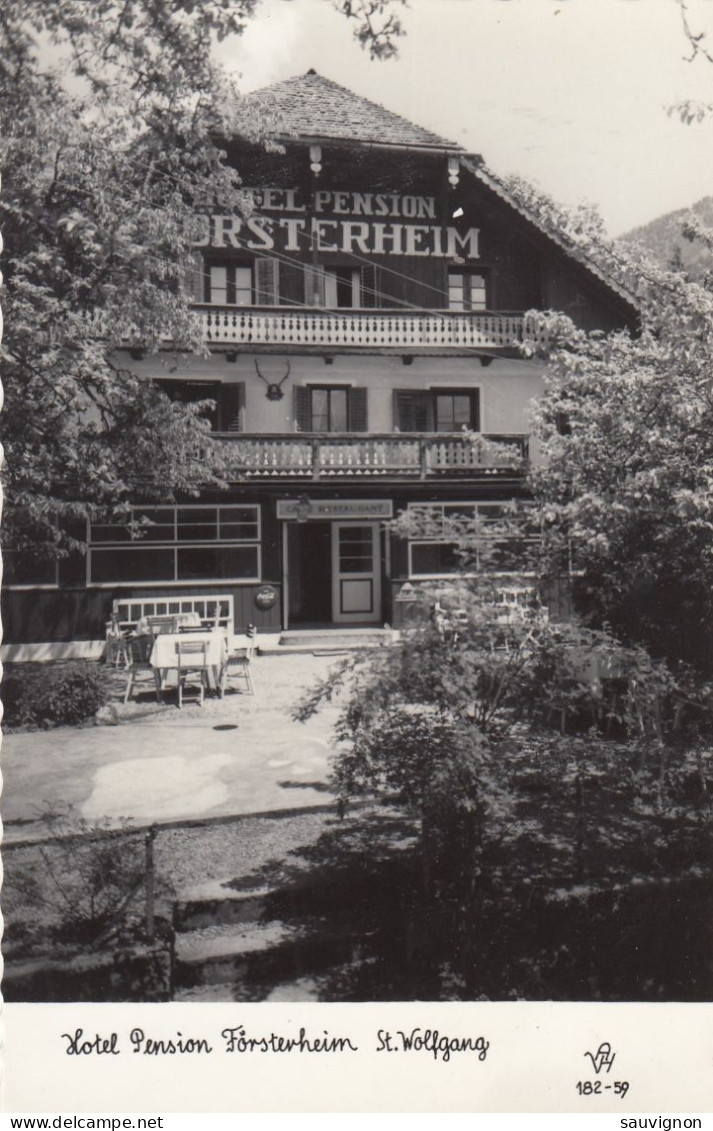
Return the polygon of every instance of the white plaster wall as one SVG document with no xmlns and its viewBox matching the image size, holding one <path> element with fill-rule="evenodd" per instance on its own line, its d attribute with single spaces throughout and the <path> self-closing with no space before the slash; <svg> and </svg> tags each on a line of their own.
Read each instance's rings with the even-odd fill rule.
<svg viewBox="0 0 713 1131">
<path fill-rule="evenodd" d="M 487 433 L 529 433 L 531 404 L 542 392 L 542 364 L 522 359 L 494 359 L 489 366 L 482 366 L 478 359 L 415 357 L 410 365 L 405 365 L 400 356 L 334 355 L 332 364 L 326 364 L 323 357 L 239 354 L 235 363 L 227 362 L 221 353 L 205 359 L 191 359 L 177 367 L 168 357 L 153 357 L 129 363 L 136 372 L 149 378 L 154 377 L 229 382 L 245 382 L 245 431 L 252 433 L 294 432 L 294 385 L 299 384 L 351 384 L 369 388 L 369 432 L 393 432 L 393 389 L 424 389 L 453 386 L 479 388 L 481 392 L 481 429 Z M 256 373 L 255 359 L 266 381 L 278 382 L 285 376 L 289 362 L 289 375 L 282 385 L 284 396 L 280 402 L 266 399 L 267 389 Z M 531 443 L 531 457 L 536 458 L 536 444 Z"/>
</svg>

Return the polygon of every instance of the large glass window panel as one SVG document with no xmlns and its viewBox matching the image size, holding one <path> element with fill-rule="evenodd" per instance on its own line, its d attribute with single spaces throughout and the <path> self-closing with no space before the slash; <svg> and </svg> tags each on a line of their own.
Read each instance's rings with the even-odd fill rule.
<svg viewBox="0 0 713 1131">
<path fill-rule="evenodd" d="M 226 305 L 228 302 L 228 272 L 225 266 L 212 265 L 209 269 L 209 302 L 219 305 Z"/>
<path fill-rule="evenodd" d="M 457 573 L 460 568 L 456 547 L 452 544 L 446 543 L 411 543 L 411 571 L 413 576 L 433 576 Z"/>
<path fill-rule="evenodd" d="M 132 510 L 131 528 L 134 539 L 146 542 L 172 542 L 175 538 L 175 511 L 173 507 L 162 507 L 158 508 L 144 508 Z"/>
<path fill-rule="evenodd" d="M 481 275 L 470 275 L 470 308 L 473 310 L 484 309 L 487 307 L 485 277 Z"/>
<path fill-rule="evenodd" d="M 257 514 L 254 508 L 234 507 L 219 507 L 219 536 L 221 540 L 246 540 L 257 539 L 259 535 L 259 526 Z"/>
<path fill-rule="evenodd" d="M 461 311 L 465 310 L 464 285 L 463 274 L 449 272 L 448 281 L 448 305 L 450 309 Z"/>
<path fill-rule="evenodd" d="M 218 531 L 217 520 L 217 510 L 213 508 L 179 508 L 177 514 L 177 536 L 179 541 L 186 542 L 200 542 L 216 539 Z"/>
<path fill-rule="evenodd" d="M 330 423 L 329 430 L 333 432 L 340 432 L 347 431 L 348 427 L 348 395 L 346 389 L 336 389 L 330 391 L 329 395 L 330 399 Z"/>
<path fill-rule="evenodd" d="M 91 550 L 91 581 L 99 584 L 109 582 L 143 582 L 173 580 L 174 574 L 174 549 L 147 546 L 128 549 L 116 548 L 109 550 Z"/>
<path fill-rule="evenodd" d="M 91 539 L 93 543 L 119 543 L 124 542 L 128 543 L 132 540 L 130 528 L 128 524 L 93 524 L 91 530 Z"/>
<path fill-rule="evenodd" d="M 249 266 L 236 266 L 234 269 L 234 288 L 235 294 L 234 301 L 236 305 L 252 305 L 252 268 Z"/>
<path fill-rule="evenodd" d="M 329 392 L 325 389 L 312 389 L 312 415 L 311 426 L 313 431 L 324 432 L 329 431 Z"/>
<path fill-rule="evenodd" d="M 436 395 L 436 431 L 460 431 L 464 427 L 469 428 L 473 426 L 473 402 L 470 394 L 462 394 L 449 393 Z"/>
<path fill-rule="evenodd" d="M 313 431 L 324 432 L 343 432 L 348 431 L 348 390 L 341 388 L 312 388 L 311 393 L 311 427 Z"/>
<path fill-rule="evenodd" d="M 177 580 L 196 580 L 237 578 L 242 579 L 255 578 L 259 577 L 258 546 L 246 546 L 244 547 L 209 547 L 179 548 L 177 552 Z"/>
<path fill-rule="evenodd" d="M 58 564 L 56 560 L 37 559 L 30 552 L 3 550 L 3 581 L 5 585 L 56 585 L 58 581 Z"/>
<path fill-rule="evenodd" d="M 431 398 L 429 394 L 416 394 L 404 393 L 397 396 L 397 426 L 400 432 L 423 432 L 430 431 L 431 413 Z"/>
</svg>

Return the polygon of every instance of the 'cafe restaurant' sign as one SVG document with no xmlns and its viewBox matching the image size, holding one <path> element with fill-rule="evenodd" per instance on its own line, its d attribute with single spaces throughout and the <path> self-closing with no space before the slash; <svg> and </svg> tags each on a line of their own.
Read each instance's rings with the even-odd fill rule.
<svg viewBox="0 0 713 1131">
<path fill-rule="evenodd" d="M 251 199 L 256 211 L 245 219 L 235 215 L 202 215 L 197 217 L 200 228 L 194 243 L 197 247 L 238 248 L 264 252 L 277 248 L 283 252 L 302 253 L 310 252 L 314 236 L 317 250 L 324 252 L 357 253 L 367 255 L 423 256 L 449 258 L 479 259 L 479 229 L 472 227 L 464 231 L 437 223 L 435 199 L 431 196 L 325 190 L 315 191 L 314 215 L 306 216 L 307 208 L 298 189 L 264 188 L 244 190 Z"/>
</svg>

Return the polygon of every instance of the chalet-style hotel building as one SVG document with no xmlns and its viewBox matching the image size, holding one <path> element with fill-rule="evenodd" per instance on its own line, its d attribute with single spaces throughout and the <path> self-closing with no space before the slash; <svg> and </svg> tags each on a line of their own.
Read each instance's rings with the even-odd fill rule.
<svg viewBox="0 0 713 1131">
<path fill-rule="evenodd" d="M 15 659 L 96 653 L 112 610 L 127 624 L 146 614 L 196 609 L 207 620 L 216 614 L 238 634 L 251 622 L 264 634 L 309 627 L 398 625 L 406 606 L 402 595 L 422 580 L 449 576 L 454 561 L 449 545 L 437 540 L 405 542 L 389 532 L 389 520 L 406 507 L 427 505 L 435 515 L 487 513 L 524 491 L 522 469 L 498 454 L 498 440 L 535 461 L 539 455 L 528 434 L 530 408 L 541 389 L 542 362 L 521 355 L 525 313 L 532 309 L 563 311 L 585 329 L 634 326 L 635 312 L 624 296 L 589 265 L 574 258 L 517 205 L 479 158 L 311 71 L 250 96 L 269 100 L 279 114 L 283 154 L 239 142 L 226 146 L 255 204 L 251 217 L 204 216 L 192 296 L 211 355 L 171 369 L 161 355 L 121 359 L 147 380 L 161 381 L 170 396 L 216 401 L 213 427 L 230 447 L 236 475 L 230 488 L 176 506 L 136 507 L 153 521 L 142 538 L 133 540 L 126 526 L 103 524 L 89 529 L 87 557 L 66 560 L 33 577 L 18 571 L 7 588 L 4 656 Z"/>
</svg>

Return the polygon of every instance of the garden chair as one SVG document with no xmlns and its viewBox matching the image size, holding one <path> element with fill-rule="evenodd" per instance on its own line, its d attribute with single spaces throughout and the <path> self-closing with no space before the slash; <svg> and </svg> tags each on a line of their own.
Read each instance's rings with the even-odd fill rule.
<svg viewBox="0 0 713 1131">
<path fill-rule="evenodd" d="M 246 648 L 239 649 L 229 654 L 221 672 L 220 689 L 220 696 L 223 697 L 229 678 L 233 676 L 245 681 L 245 691 L 252 696 L 254 692 L 251 670 L 251 665 L 255 650 L 255 640 L 256 630 L 251 624 L 247 630 L 248 644 Z"/>
<path fill-rule="evenodd" d="M 107 625 L 106 639 L 105 662 L 117 668 L 121 666 L 128 669 L 131 663 L 128 636 L 123 632 L 117 613 L 112 613 L 111 618 Z"/>
<path fill-rule="evenodd" d="M 204 703 L 205 688 L 209 686 L 208 664 L 207 659 L 208 645 L 206 641 L 194 641 L 188 639 L 177 642 L 175 646 L 177 659 L 178 707 L 182 708 L 185 684 L 190 675 L 198 675 L 200 679 L 200 706 Z"/>
<path fill-rule="evenodd" d="M 127 703 L 138 678 L 143 674 L 149 674 L 154 684 L 158 703 L 162 701 L 159 673 L 153 668 L 149 661 L 153 641 L 153 637 L 138 637 L 138 638 L 127 641 L 129 659 L 127 684 L 123 703 Z"/>
</svg>

